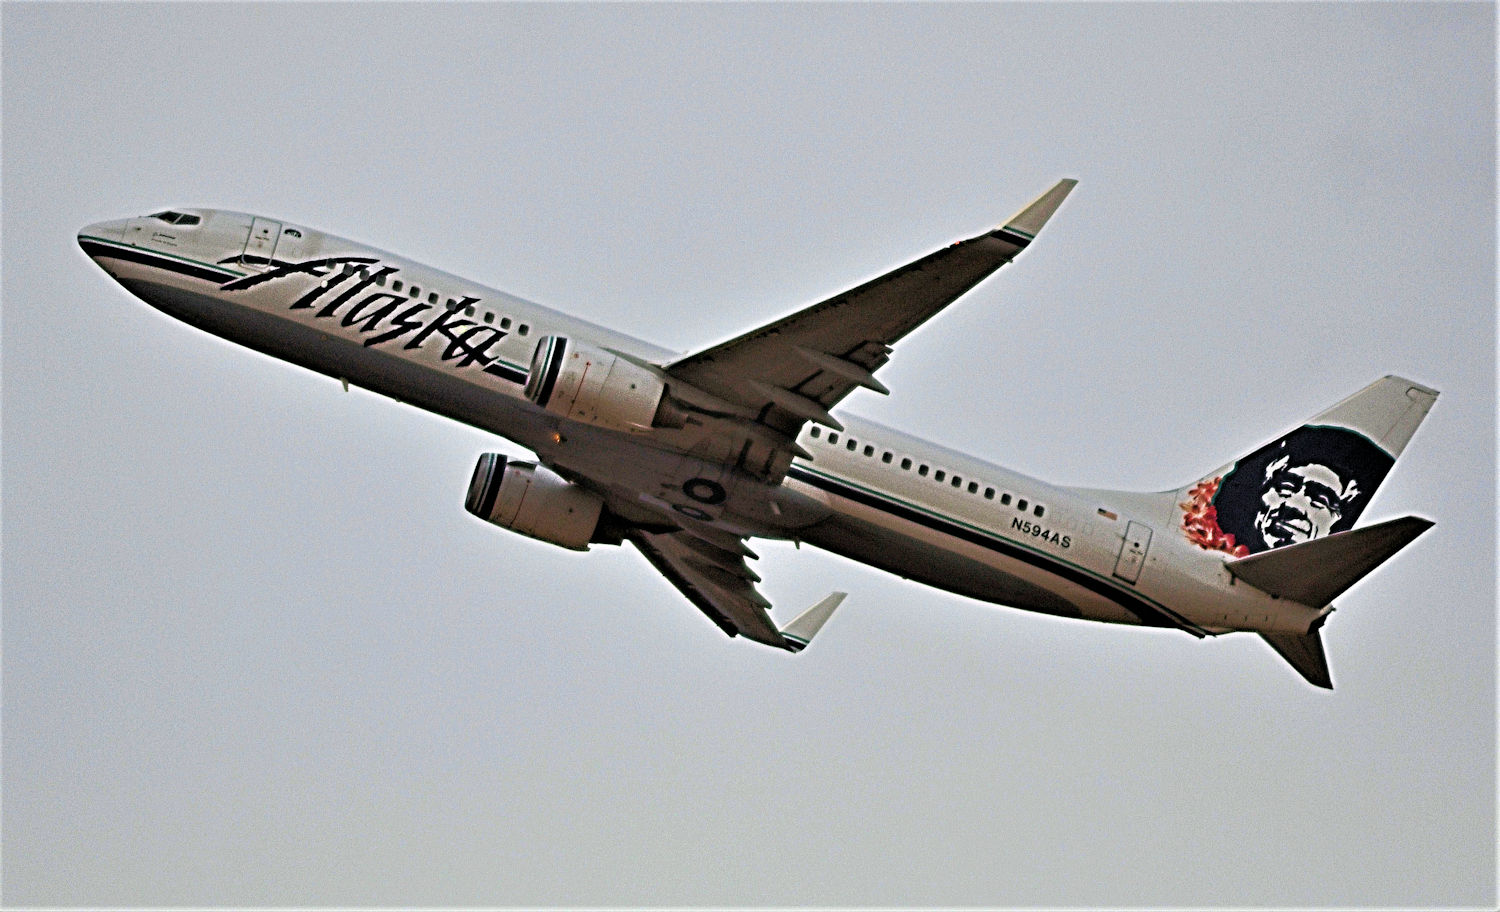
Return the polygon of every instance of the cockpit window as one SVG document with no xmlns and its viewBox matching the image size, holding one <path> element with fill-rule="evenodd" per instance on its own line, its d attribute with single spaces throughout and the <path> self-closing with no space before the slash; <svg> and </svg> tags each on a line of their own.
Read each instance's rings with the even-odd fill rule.
<svg viewBox="0 0 1500 912">
<path fill-rule="evenodd" d="M 171 224 L 177 224 L 190 226 L 199 224 L 202 221 L 200 216 L 169 210 L 154 214 L 152 217 L 159 219 Z"/>
</svg>

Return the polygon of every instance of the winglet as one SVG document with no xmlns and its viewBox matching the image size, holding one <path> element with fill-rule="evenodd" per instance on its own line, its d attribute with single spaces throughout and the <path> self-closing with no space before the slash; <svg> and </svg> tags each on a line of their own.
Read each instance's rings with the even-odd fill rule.
<svg viewBox="0 0 1500 912">
<path fill-rule="evenodd" d="M 780 632 L 786 643 L 784 648 L 793 653 L 799 652 L 804 649 L 848 594 L 841 592 L 833 592 L 799 616 Z"/>
<path fill-rule="evenodd" d="M 1069 193 L 1078 183 L 1076 179 L 1067 178 L 1062 180 L 1008 221 L 1005 225 L 994 232 L 997 237 L 1015 243 L 1024 248 L 1031 242 L 1050 218 L 1055 213 Z"/>
</svg>

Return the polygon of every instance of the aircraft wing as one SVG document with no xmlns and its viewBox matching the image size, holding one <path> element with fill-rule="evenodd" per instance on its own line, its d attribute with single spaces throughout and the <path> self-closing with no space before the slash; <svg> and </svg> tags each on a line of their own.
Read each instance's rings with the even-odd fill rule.
<svg viewBox="0 0 1500 912">
<path fill-rule="evenodd" d="M 794 438 L 806 419 L 841 429 L 827 411 L 858 386 L 888 392 L 872 375 L 887 362 L 892 345 L 1023 251 L 1077 183 L 1065 178 L 1001 227 L 977 237 L 960 241 L 850 290 L 716 346 L 685 357 L 665 367 L 668 374 L 731 402 L 757 411 L 758 420 Z"/>
<path fill-rule="evenodd" d="M 636 529 L 626 534 L 634 545 L 674 586 L 729 636 L 739 635 L 775 647 L 797 652 L 804 648 L 843 599 L 845 593 L 833 593 L 795 620 L 784 630 L 779 630 L 767 614 L 770 604 L 753 586 L 760 579 L 745 563 L 743 553 L 726 551 L 715 544 L 686 531 L 657 533 Z"/>
</svg>

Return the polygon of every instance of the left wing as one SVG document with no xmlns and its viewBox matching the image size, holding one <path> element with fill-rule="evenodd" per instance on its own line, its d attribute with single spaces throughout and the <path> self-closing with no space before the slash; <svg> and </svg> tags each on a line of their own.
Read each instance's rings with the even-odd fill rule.
<svg viewBox="0 0 1500 912">
<path fill-rule="evenodd" d="M 853 289 L 719 345 L 681 359 L 665 367 L 667 374 L 734 404 L 756 411 L 757 419 L 794 439 L 806 420 L 841 429 L 828 410 L 859 386 L 887 393 L 872 373 L 886 363 L 893 344 L 1023 251 L 1077 183 L 1065 178 L 1001 227 L 978 237 L 960 241 Z"/>
<path fill-rule="evenodd" d="M 715 544 L 685 531 L 661 533 L 635 529 L 625 534 L 641 553 L 680 591 L 729 636 L 741 635 L 768 645 L 796 652 L 805 647 L 845 597 L 845 593 L 833 593 L 793 621 L 784 631 L 777 628 L 766 614 L 771 605 L 753 586 L 760 579 L 745 563 L 743 553 L 726 551 Z"/>
</svg>

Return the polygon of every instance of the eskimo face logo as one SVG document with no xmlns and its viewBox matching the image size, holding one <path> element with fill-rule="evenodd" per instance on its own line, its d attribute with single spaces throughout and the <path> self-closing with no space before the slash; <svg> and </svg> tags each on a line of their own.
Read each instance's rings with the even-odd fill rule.
<svg viewBox="0 0 1500 912">
<path fill-rule="evenodd" d="M 397 274 L 400 268 L 381 264 L 375 257 L 338 256 L 293 263 L 274 261 L 265 272 L 236 278 L 221 285 L 223 291 L 238 292 L 265 284 L 302 277 L 316 281 L 287 308 L 293 311 L 316 309 L 313 318 L 335 320 L 344 328 L 356 328 L 367 348 L 404 338 L 404 350 L 419 349 L 428 339 L 437 336 L 445 345 L 439 356 L 444 361 L 458 360 L 458 367 L 478 366 L 486 372 L 515 382 L 515 371 L 501 364 L 489 350 L 509 333 L 502 329 L 464 318 L 466 309 L 480 301 L 475 296 L 454 300 L 447 306 L 437 306 L 384 289 L 387 279 Z"/>
<path fill-rule="evenodd" d="M 1362 435 L 1342 428 L 1309 425 L 1298 429 L 1242 459 L 1221 479 L 1210 480 L 1193 489 L 1184 508 L 1183 526 L 1190 539 L 1206 549 L 1242 556 L 1319 538 L 1351 528 L 1394 462 L 1390 455 Z"/>
</svg>

